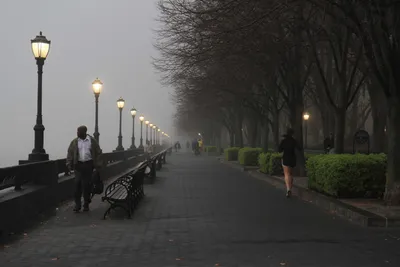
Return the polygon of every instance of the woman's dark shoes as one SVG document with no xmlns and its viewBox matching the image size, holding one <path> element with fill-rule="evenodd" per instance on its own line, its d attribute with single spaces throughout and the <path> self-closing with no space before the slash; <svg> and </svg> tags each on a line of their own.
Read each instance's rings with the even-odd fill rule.
<svg viewBox="0 0 400 267">
<path fill-rule="evenodd" d="M 291 190 L 288 190 L 286 194 L 286 197 L 289 198 L 293 195 L 292 194 Z"/>
<path fill-rule="evenodd" d="M 85 212 L 89 211 L 89 205 L 87 204 L 88 205 L 84 205 L 83 210 Z"/>
<path fill-rule="evenodd" d="M 77 213 L 80 212 L 81 208 L 82 207 L 76 206 L 75 206 L 73 210 L 76 214 Z"/>
</svg>

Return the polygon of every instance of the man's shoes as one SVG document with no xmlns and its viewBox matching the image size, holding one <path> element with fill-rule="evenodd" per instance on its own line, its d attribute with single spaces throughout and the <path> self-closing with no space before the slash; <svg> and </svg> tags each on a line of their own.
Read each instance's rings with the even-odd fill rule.
<svg viewBox="0 0 400 267">
<path fill-rule="evenodd" d="M 84 205 L 83 210 L 85 212 L 89 211 L 89 205 L 87 204 L 88 205 Z"/>
<path fill-rule="evenodd" d="M 81 208 L 80 206 L 75 206 L 73 210 L 75 213 L 76 213 L 80 212 Z"/>
</svg>

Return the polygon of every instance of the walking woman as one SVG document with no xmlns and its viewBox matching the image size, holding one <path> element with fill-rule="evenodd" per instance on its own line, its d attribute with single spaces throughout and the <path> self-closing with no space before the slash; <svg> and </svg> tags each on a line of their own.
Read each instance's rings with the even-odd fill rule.
<svg viewBox="0 0 400 267">
<path fill-rule="evenodd" d="M 286 197 L 291 197 L 291 193 L 293 182 L 292 171 L 293 169 L 296 165 L 296 149 L 299 150 L 299 147 L 297 142 L 293 137 L 294 132 L 293 129 L 288 128 L 287 133 L 283 136 L 284 138 L 281 142 L 279 146 L 279 152 L 283 152 L 282 160 L 282 164 L 284 172 L 285 182 L 287 190 Z"/>
</svg>

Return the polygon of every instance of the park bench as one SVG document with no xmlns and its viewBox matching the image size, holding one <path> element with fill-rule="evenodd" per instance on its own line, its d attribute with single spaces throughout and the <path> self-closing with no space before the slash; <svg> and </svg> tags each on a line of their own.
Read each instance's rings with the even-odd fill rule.
<svg viewBox="0 0 400 267">
<path fill-rule="evenodd" d="M 166 156 L 167 150 L 165 150 L 163 151 L 158 153 L 150 157 L 147 161 L 147 166 L 150 170 L 150 172 L 145 176 L 149 179 L 150 183 L 154 183 L 154 181 L 156 177 L 156 171 L 161 170 L 162 168 L 162 164 L 165 163 L 166 163 Z"/>
<path fill-rule="evenodd" d="M 106 187 L 105 194 L 102 198 L 102 202 L 107 201 L 110 205 L 110 206 L 103 215 L 104 220 L 108 214 L 114 209 L 121 208 L 125 210 L 130 219 L 134 210 L 137 206 L 141 199 L 144 197 L 143 182 L 145 171 L 147 165 L 144 163 L 140 163 L 136 169 L 129 173 L 117 179 Z"/>
<path fill-rule="evenodd" d="M 114 209 L 119 207 L 126 211 L 127 214 L 130 219 L 134 210 L 144 196 L 144 192 L 143 185 L 145 177 L 149 178 L 151 183 L 154 183 L 156 175 L 156 171 L 161 169 L 163 163 L 166 163 L 166 156 L 167 150 L 165 150 L 152 156 L 148 159 L 141 163 L 132 171 L 127 174 L 120 177 L 107 186 L 103 197 L 102 198 L 102 202 L 106 201 L 111 205 L 105 212 L 103 218 L 105 219 L 108 214 Z M 150 168 L 150 172 L 146 173 L 146 168 Z"/>
</svg>

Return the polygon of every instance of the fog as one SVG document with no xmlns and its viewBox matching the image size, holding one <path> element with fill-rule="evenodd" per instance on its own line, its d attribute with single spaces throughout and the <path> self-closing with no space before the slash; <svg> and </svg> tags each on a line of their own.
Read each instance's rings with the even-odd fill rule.
<svg viewBox="0 0 400 267">
<path fill-rule="evenodd" d="M 170 95 L 171 90 L 162 86 L 152 64 L 152 57 L 157 56 L 156 50 L 152 45 L 154 41 L 154 30 L 157 26 L 155 20 L 157 15 L 156 0 L 73 0 L 65 1 L 43 0 L 1 0 L 0 16 L 2 63 L 0 67 L 1 88 L 0 109 L 1 138 L 0 143 L 0 166 L 16 165 L 19 159 L 27 159 L 34 146 L 34 134 L 33 127 L 36 120 L 37 104 L 37 66 L 30 47 L 30 41 L 41 31 L 51 42 L 51 49 L 44 66 L 43 77 L 43 123 L 45 127 L 45 148 L 51 159 L 64 158 L 70 141 L 76 136 L 76 128 L 80 125 L 87 125 L 91 135 L 94 130 L 94 97 L 91 86 L 92 81 L 97 77 L 104 83 L 99 105 L 99 121 L 100 143 L 104 152 L 111 152 L 117 145 L 119 114 L 116 102 L 120 96 L 126 100 L 123 112 L 123 145 L 125 149 L 131 145 L 132 121 L 129 111 L 134 106 L 138 111 L 135 128 L 136 145 L 139 145 L 140 131 L 139 116 L 142 115 L 168 133 L 172 133 L 172 118 L 174 110 Z"/>
</svg>

